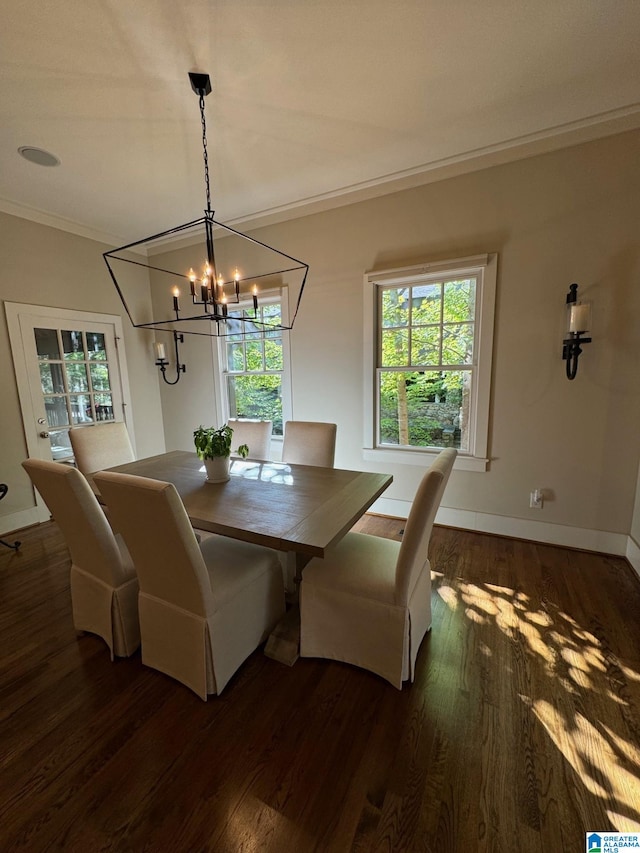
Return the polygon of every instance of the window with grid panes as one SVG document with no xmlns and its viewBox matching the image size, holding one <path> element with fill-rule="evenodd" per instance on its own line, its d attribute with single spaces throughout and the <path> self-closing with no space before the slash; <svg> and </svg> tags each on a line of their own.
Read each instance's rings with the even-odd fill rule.
<svg viewBox="0 0 640 853">
<path fill-rule="evenodd" d="M 49 427 L 71 426 L 99 421 L 114 421 L 114 414 L 109 367 L 107 358 L 104 334 L 78 330 L 59 330 L 47 328 L 35 328 L 34 332 L 42 386 Z"/>
<path fill-rule="evenodd" d="M 372 385 L 368 393 L 373 401 L 370 416 L 373 435 L 364 446 L 372 449 L 432 453 L 444 447 L 455 447 L 463 456 L 480 460 L 475 470 L 483 470 L 486 461 L 496 257 L 487 255 L 461 260 L 368 274 L 365 278 L 374 329 L 368 339 L 375 349 Z"/>
<path fill-rule="evenodd" d="M 285 368 L 282 330 L 265 327 L 260 323 L 267 322 L 271 324 L 281 322 L 281 303 L 279 298 L 261 298 L 255 324 L 250 323 L 254 316 L 253 306 L 248 304 L 228 312 L 228 333 L 221 344 L 224 349 L 223 362 L 223 378 L 227 407 L 226 417 L 268 420 L 273 422 L 273 436 L 283 436 L 283 372 Z M 238 318 L 243 315 L 246 319 L 242 324 Z M 234 321 L 238 331 L 234 333 Z"/>
</svg>

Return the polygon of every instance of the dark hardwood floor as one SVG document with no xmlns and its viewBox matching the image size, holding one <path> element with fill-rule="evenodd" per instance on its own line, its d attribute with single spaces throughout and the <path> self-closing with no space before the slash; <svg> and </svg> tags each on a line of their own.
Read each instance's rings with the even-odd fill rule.
<svg viewBox="0 0 640 853">
<path fill-rule="evenodd" d="M 220 695 L 203 702 L 182 685 L 142 665 L 139 655 L 111 663 L 105 643 L 90 635 L 76 637 L 71 620 L 68 555 L 55 523 L 21 532 L 22 550 L 0 552 L 0 851 L 117 851 L 121 853 L 203 851 L 274 853 L 415 851 L 421 853 L 561 853 L 584 850 L 586 830 L 640 830 L 640 581 L 625 560 L 439 527 L 432 537 L 434 626 L 419 652 L 416 681 L 400 692 L 370 673 L 326 660 L 301 660 L 290 669 L 255 652 Z M 403 522 L 369 516 L 359 526 L 377 535 L 397 537 Z"/>
</svg>

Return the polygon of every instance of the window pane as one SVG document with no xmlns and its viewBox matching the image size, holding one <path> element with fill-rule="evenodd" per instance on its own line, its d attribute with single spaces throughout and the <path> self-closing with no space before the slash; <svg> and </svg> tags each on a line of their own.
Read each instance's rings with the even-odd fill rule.
<svg viewBox="0 0 640 853">
<path fill-rule="evenodd" d="M 279 303 L 271 303 L 261 307 L 261 310 L 263 321 L 272 326 L 276 324 L 281 324 L 281 307 Z M 280 333 L 276 329 L 276 333 Z"/>
<path fill-rule="evenodd" d="M 463 451 L 468 451 L 469 433 L 468 429 L 471 371 L 417 372 L 402 372 L 380 371 L 378 381 L 378 401 L 380 417 L 379 434 L 379 444 L 419 447 L 455 447 Z"/>
<path fill-rule="evenodd" d="M 49 440 L 50 440 L 52 459 L 55 461 L 72 458 L 73 454 L 70 443 L 68 430 L 64 429 L 50 432 Z"/>
<path fill-rule="evenodd" d="M 63 397 L 51 397 L 45 396 L 44 401 L 48 427 L 64 426 L 69 424 L 68 411 L 67 413 L 66 399 Z"/>
<path fill-rule="evenodd" d="M 407 326 L 409 322 L 409 303 L 407 297 L 407 288 L 382 289 L 382 323 L 383 327 L 390 327 Z"/>
<path fill-rule="evenodd" d="M 442 364 L 468 364 L 472 363 L 473 351 L 473 342 L 474 324 L 468 323 L 445 325 L 443 328 L 443 353 Z"/>
<path fill-rule="evenodd" d="M 227 342 L 227 356 L 228 370 L 233 371 L 243 371 L 246 369 L 244 357 L 244 348 L 242 342 Z"/>
<path fill-rule="evenodd" d="M 62 368 L 61 363 L 40 362 L 39 367 L 40 371 L 41 385 L 43 393 L 47 394 L 56 393 L 65 393 Z"/>
<path fill-rule="evenodd" d="M 440 364 L 440 326 L 429 326 L 427 327 L 417 327 L 412 330 L 411 345 L 411 364 L 415 365 L 428 364 Z"/>
<path fill-rule="evenodd" d="M 95 401 L 96 419 L 99 421 L 109 421 L 114 420 L 113 402 L 111 394 L 97 393 L 95 396 Z"/>
<path fill-rule="evenodd" d="M 393 329 L 395 330 L 383 330 L 381 343 L 382 347 L 381 360 L 381 366 L 385 367 L 396 366 L 404 366 L 409 364 L 409 358 L 408 343 L 409 339 L 408 330 Z"/>
<path fill-rule="evenodd" d="M 82 337 L 82 332 L 78 331 L 68 331 L 62 330 L 61 334 L 63 345 L 64 359 L 74 361 L 85 359 L 84 347 Z"/>
<path fill-rule="evenodd" d="M 244 332 L 244 336 L 246 340 L 260 339 L 262 336 L 262 327 L 257 325 L 253 322 L 254 318 L 253 310 L 249 311 L 245 310 L 242 313 L 243 318 L 245 318 L 245 322 L 241 325 Z"/>
<path fill-rule="evenodd" d="M 265 369 L 270 370 L 283 370 L 283 360 L 282 341 L 281 337 L 265 340 Z"/>
<path fill-rule="evenodd" d="M 261 375 L 257 376 L 227 376 L 230 418 L 269 419 L 273 421 L 273 435 L 282 435 L 282 413 L 281 380 L 280 376 Z"/>
<path fill-rule="evenodd" d="M 60 359 L 60 353 L 57 333 L 55 329 L 34 329 L 34 333 L 38 358 L 41 359 Z"/>
<path fill-rule="evenodd" d="M 69 391 L 88 391 L 89 388 L 88 383 L 87 371 L 85 363 L 69 363 L 65 365 L 66 367 L 66 372 Z"/>
<path fill-rule="evenodd" d="M 105 340 L 105 336 L 101 333 L 87 332 L 86 337 L 88 354 L 89 360 L 100 360 L 105 361 L 107 360 Z"/>
<path fill-rule="evenodd" d="M 236 311 L 229 311 L 227 323 L 228 329 L 227 341 L 241 341 L 243 337 L 243 331 L 244 325 L 238 318 L 243 315 L 243 311 L 240 310 Z"/>
<path fill-rule="evenodd" d="M 444 283 L 444 321 L 447 322 L 457 321 L 461 322 L 466 321 L 473 321 L 475 316 L 475 306 L 476 278 L 451 281 Z"/>
<path fill-rule="evenodd" d="M 73 394 L 69 396 L 71 412 L 72 423 L 77 424 L 90 423 L 93 419 L 93 415 L 90 395 L 86 394 Z"/>
<path fill-rule="evenodd" d="M 90 365 L 90 371 L 92 387 L 94 391 L 104 391 L 110 389 L 110 384 L 109 369 L 107 364 L 94 363 Z"/>
<path fill-rule="evenodd" d="M 411 321 L 413 325 L 419 325 L 437 323 L 441 323 L 441 308 L 442 288 L 440 284 L 419 285 L 411 288 L 411 304 L 412 308 Z"/>
<path fill-rule="evenodd" d="M 250 340 L 246 344 L 246 369 L 249 371 L 260 371 L 264 370 L 264 362 L 262 342 L 261 340 L 256 341 Z"/>
</svg>

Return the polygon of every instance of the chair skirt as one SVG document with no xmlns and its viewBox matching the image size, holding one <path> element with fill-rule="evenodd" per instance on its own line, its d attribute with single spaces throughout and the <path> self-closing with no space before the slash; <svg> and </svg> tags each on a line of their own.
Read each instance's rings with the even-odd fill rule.
<svg viewBox="0 0 640 853">
<path fill-rule="evenodd" d="M 301 657 L 319 657 L 346 662 L 378 674 L 400 690 L 405 680 L 413 681 L 417 654 L 421 643 L 431 624 L 431 586 L 430 567 L 427 563 L 418 577 L 407 606 L 396 604 L 394 600 L 395 567 L 391 561 L 380 560 L 377 566 L 372 568 L 372 580 L 368 588 L 360 570 L 346 559 L 341 559 L 340 542 L 333 557 L 326 558 L 333 565 L 324 567 L 321 559 L 311 561 L 304 571 L 300 592 L 301 628 Z"/>
<path fill-rule="evenodd" d="M 74 629 L 99 635 L 107 644 L 111 653 L 111 657 L 130 657 L 140 647 L 140 632 L 138 616 L 138 582 L 136 577 L 131 578 L 115 589 L 92 575 L 72 565 L 70 578 Z"/>
<path fill-rule="evenodd" d="M 201 616 L 143 592 L 139 595 L 139 608 L 142 639 L 142 660 L 145 665 L 152 667 L 178 680 L 206 701 L 209 694 L 220 694 L 234 673 L 268 635 L 284 614 L 285 606 L 280 565 L 275 560 L 273 565 L 233 597 L 227 600 L 210 616 Z"/>
</svg>

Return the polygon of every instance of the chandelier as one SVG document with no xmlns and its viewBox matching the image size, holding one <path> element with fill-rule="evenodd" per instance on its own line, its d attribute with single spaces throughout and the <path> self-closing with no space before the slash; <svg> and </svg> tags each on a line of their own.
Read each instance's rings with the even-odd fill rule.
<svg viewBox="0 0 640 853">
<path fill-rule="evenodd" d="M 212 211 L 204 98 L 212 91 L 209 74 L 189 72 L 191 87 L 198 96 L 201 120 L 206 206 L 203 217 L 104 253 L 103 258 L 133 327 L 172 332 L 176 349 L 178 377 L 185 368 L 178 363 L 177 346 L 185 334 L 212 336 L 246 336 L 261 330 L 287 330 L 292 328 L 299 308 L 309 266 L 287 254 L 216 220 Z M 276 299 L 286 303 L 287 312 L 268 310 Z M 151 286 L 151 311 L 139 294 Z M 156 345 L 158 363 L 168 363 Z"/>
</svg>

